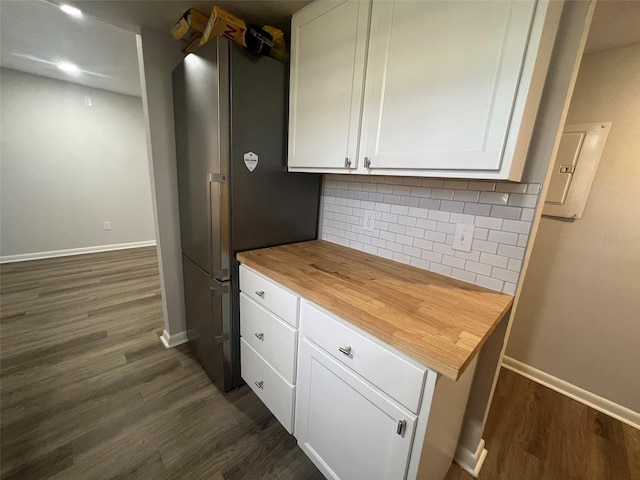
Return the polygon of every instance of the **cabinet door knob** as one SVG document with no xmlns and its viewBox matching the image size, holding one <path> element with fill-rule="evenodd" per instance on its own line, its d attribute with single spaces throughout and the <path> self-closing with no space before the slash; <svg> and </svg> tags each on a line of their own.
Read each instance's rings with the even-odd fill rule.
<svg viewBox="0 0 640 480">
<path fill-rule="evenodd" d="M 254 334 L 256 338 L 260 339 L 258 340 L 263 340 L 264 334 L 264 333 L 260 332 L 262 333 L 256 333 Z"/>
<path fill-rule="evenodd" d="M 350 168 L 351 166 L 351 162 L 349 158 L 350 157 L 345 157 L 345 168 Z"/>
<path fill-rule="evenodd" d="M 364 164 L 365 168 L 370 168 L 371 164 L 369 157 L 364 157 Z"/>
<path fill-rule="evenodd" d="M 263 387 L 263 381 L 256 381 L 255 384 L 258 388 L 262 389 Z"/>
<path fill-rule="evenodd" d="M 346 347 L 339 347 L 338 350 L 345 355 L 349 356 L 351 353 L 352 346 L 348 346 Z"/>
<path fill-rule="evenodd" d="M 397 433 L 398 435 L 402 435 L 402 433 L 406 425 L 406 421 L 405 420 L 402 420 L 398 421 L 397 429 Z"/>
<path fill-rule="evenodd" d="M 263 291 L 256 291 L 255 294 L 260 297 L 263 298 L 264 298 L 265 292 Z"/>
</svg>

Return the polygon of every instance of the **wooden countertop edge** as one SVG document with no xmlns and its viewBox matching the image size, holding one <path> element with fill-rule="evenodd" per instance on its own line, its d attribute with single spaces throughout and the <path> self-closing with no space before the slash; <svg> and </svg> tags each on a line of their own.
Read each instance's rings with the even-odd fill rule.
<svg viewBox="0 0 640 480">
<path fill-rule="evenodd" d="M 504 319 L 512 307 L 513 303 L 513 296 L 510 301 L 506 304 L 499 317 L 486 332 L 475 347 L 461 364 L 456 364 L 444 361 L 438 356 L 430 354 L 426 349 L 418 351 L 415 346 L 406 344 L 396 337 L 390 338 L 364 322 L 360 323 L 347 318 L 344 320 L 384 342 L 427 367 L 448 378 L 457 381 L 496 328 Z M 332 310 L 331 306 L 323 302 L 323 297 L 318 297 L 314 291 L 309 291 L 285 275 L 281 274 L 277 271 L 255 262 L 249 255 L 253 251 L 237 252 L 236 257 L 239 262 L 272 279 L 295 293 L 316 304 L 328 311 L 340 316 Z"/>
</svg>

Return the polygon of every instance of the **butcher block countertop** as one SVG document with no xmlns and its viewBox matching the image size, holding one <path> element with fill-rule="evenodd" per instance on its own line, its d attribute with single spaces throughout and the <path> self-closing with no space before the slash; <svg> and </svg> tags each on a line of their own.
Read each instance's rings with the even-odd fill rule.
<svg viewBox="0 0 640 480">
<path fill-rule="evenodd" d="M 410 356 L 444 376 L 457 380 L 496 326 L 509 310 L 513 301 L 512 297 L 464 282 L 321 240 L 306 242 L 238 253 L 236 258 L 241 262 Z"/>
</svg>

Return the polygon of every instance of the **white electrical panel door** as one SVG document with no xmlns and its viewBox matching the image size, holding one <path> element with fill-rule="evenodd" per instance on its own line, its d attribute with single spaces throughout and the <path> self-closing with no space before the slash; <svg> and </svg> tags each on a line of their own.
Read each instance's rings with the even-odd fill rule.
<svg viewBox="0 0 640 480">
<path fill-rule="evenodd" d="M 585 208 L 589 192 L 593 183 L 611 126 L 611 122 L 574 125 L 565 126 L 553 167 L 543 211 L 543 215 L 567 218 L 581 218 Z"/>
<path fill-rule="evenodd" d="M 500 170 L 505 146 L 512 121 L 512 115 L 536 7 L 536 1 L 396 1 L 373 2 L 366 80 L 363 120 L 361 157 L 366 157 L 370 169 Z"/>
</svg>

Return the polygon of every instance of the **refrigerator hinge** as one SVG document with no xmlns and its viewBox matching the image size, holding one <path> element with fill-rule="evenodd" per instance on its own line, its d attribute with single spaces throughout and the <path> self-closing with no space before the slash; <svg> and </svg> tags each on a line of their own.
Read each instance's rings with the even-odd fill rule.
<svg viewBox="0 0 640 480">
<path fill-rule="evenodd" d="M 227 269 L 220 269 L 222 270 L 217 270 L 213 272 L 213 277 L 216 281 L 221 282 L 228 282 L 230 279 L 229 270 Z"/>
<path fill-rule="evenodd" d="M 227 174 L 213 173 L 208 173 L 208 182 L 211 183 L 226 183 L 227 181 Z"/>
</svg>

